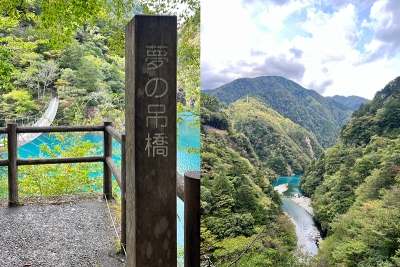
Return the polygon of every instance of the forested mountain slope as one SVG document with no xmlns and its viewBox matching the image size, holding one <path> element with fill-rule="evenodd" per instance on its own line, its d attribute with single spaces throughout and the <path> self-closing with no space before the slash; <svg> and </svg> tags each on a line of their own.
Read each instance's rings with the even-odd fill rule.
<svg viewBox="0 0 400 267">
<path fill-rule="evenodd" d="M 228 112 L 233 128 L 242 133 L 249 138 L 250 142 L 261 162 L 280 176 L 286 176 L 294 174 L 303 173 L 307 165 L 314 159 L 318 158 L 323 151 L 321 146 L 313 135 L 301 126 L 284 117 L 264 103 L 256 98 L 251 97 L 238 100 L 229 106 Z"/>
<path fill-rule="evenodd" d="M 358 110 L 362 103 L 363 104 L 368 102 L 371 101 L 362 97 L 356 96 L 348 96 L 348 97 L 336 95 L 331 97 L 326 97 L 332 99 L 337 102 L 346 106 L 352 109 L 353 110 Z"/>
<path fill-rule="evenodd" d="M 275 173 L 264 166 L 258 158 L 245 134 L 236 132 L 229 121 L 224 106 L 209 96 L 200 98 L 202 102 L 201 149 L 201 170 L 202 174 L 201 187 L 201 205 L 202 209 L 201 224 L 201 254 L 206 255 L 215 266 L 227 266 L 236 260 L 238 266 L 304 266 L 293 254 L 296 247 L 296 238 L 294 227 L 289 218 L 284 215 L 280 207 L 280 198 L 269 183 L 269 179 L 275 178 Z"/>
<path fill-rule="evenodd" d="M 275 110 L 283 116 L 292 120 L 314 134 L 320 144 L 325 148 L 330 147 L 337 143 L 338 139 L 338 133 L 342 126 L 349 121 L 352 113 L 351 109 L 331 99 L 326 98 L 320 95 L 316 91 L 306 89 L 294 82 L 285 78 L 277 76 L 264 76 L 255 78 L 244 78 L 236 80 L 213 90 L 203 91 L 212 96 L 217 98 L 222 102 L 228 104 L 234 102 L 247 95 L 258 97 L 270 107 Z"/>
<path fill-rule="evenodd" d="M 311 196 L 316 218 L 328 232 L 328 238 L 322 243 L 317 266 L 400 266 L 400 117 L 400 76 L 392 81 L 376 94 L 372 101 L 361 106 L 359 110 L 354 113 L 350 121 L 340 133 L 340 143 L 327 150 L 315 163 L 313 163 L 301 180 L 302 188 L 306 194 Z"/>
</svg>

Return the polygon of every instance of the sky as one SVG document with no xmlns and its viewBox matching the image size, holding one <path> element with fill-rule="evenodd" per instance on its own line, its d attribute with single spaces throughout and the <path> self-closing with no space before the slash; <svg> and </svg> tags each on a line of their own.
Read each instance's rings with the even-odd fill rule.
<svg viewBox="0 0 400 267">
<path fill-rule="evenodd" d="M 324 96 L 342 95 L 346 96 L 355 95 L 370 99 L 389 82 L 400 75 L 400 0 L 201 0 L 201 89 L 213 89 L 239 78 L 249 78 L 272 75 L 282 76 L 296 82 L 305 88 L 314 90 Z"/>
</svg>

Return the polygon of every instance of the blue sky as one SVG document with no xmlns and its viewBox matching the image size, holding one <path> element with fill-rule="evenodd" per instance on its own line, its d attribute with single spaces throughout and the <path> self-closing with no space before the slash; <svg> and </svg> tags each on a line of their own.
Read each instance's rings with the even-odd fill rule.
<svg viewBox="0 0 400 267">
<path fill-rule="evenodd" d="M 238 78 L 268 75 L 279 75 L 295 81 L 306 88 L 315 90 L 324 96 L 341 95 L 357 95 L 370 99 L 389 82 L 400 74 L 400 0 L 201 0 L 201 77 L 202 89 L 213 89 Z"/>
</svg>

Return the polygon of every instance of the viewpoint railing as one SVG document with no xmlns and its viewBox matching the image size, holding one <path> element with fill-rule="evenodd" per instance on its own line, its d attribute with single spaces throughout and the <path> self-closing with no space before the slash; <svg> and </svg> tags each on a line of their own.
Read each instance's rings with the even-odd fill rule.
<svg viewBox="0 0 400 267">
<path fill-rule="evenodd" d="M 7 127 L 0 127 L 0 133 L 8 135 L 7 143 L 8 153 L 8 159 L 0 159 L 0 166 L 8 166 L 8 203 L 10 207 L 19 206 L 18 185 L 18 166 L 29 165 L 52 164 L 77 163 L 103 162 L 103 194 L 106 199 L 112 198 L 112 176 L 113 174 L 121 190 L 121 245 L 125 248 L 128 241 L 126 237 L 126 196 L 125 198 L 126 186 L 125 179 L 126 175 L 125 142 L 125 134 L 121 134 L 113 127 L 111 122 L 106 122 L 101 126 L 58 126 L 36 127 L 20 127 L 15 124 L 7 124 Z M 51 133 L 54 132 L 104 132 L 104 151 L 103 156 L 71 157 L 65 158 L 48 158 L 26 159 L 19 159 L 17 151 L 17 135 L 20 133 Z M 177 195 L 185 204 L 184 211 L 185 227 L 184 241 L 185 245 L 184 250 L 184 254 L 185 266 L 200 266 L 200 172 L 186 172 L 183 177 L 177 172 Z M 112 158 L 112 148 L 113 138 L 117 140 L 121 145 L 122 149 L 121 156 L 121 172 L 118 168 Z"/>
</svg>

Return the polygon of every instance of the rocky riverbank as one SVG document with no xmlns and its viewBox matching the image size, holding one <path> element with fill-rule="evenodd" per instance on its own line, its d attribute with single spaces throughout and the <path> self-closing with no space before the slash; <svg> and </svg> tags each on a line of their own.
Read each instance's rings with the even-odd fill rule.
<svg viewBox="0 0 400 267">
<path fill-rule="evenodd" d="M 313 209 L 311 205 L 311 199 L 307 197 L 299 195 L 300 194 L 296 194 L 290 198 L 294 203 L 305 210 L 312 216 L 314 215 L 314 213 Z"/>
<path fill-rule="evenodd" d="M 289 185 L 287 182 L 286 184 L 282 184 L 274 187 L 275 192 L 276 191 L 281 195 L 283 195 L 284 192 L 288 190 L 289 186 Z"/>
<path fill-rule="evenodd" d="M 314 213 L 313 209 L 311 205 L 311 198 L 306 197 L 298 194 L 296 194 L 290 198 L 290 200 L 303 209 L 309 214 L 313 217 Z M 309 229 L 309 231 L 302 234 L 307 236 L 307 238 L 313 240 L 316 245 L 318 246 L 322 241 L 323 240 L 319 231 L 316 227 L 312 227 L 314 228 Z"/>
<path fill-rule="evenodd" d="M 318 254 L 318 246 L 322 239 L 321 234 L 316 225 L 313 219 L 314 212 L 311 206 L 311 199 L 304 196 L 302 197 L 300 185 L 298 184 L 299 176 L 292 177 L 280 177 L 277 182 L 275 182 L 274 190 L 278 192 L 282 197 L 282 207 L 286 214 L 292 221 L 296 227 L 296 234 L 298 242 L 297 246 L 300 251 L 311 256 Z"/>
</svg>

